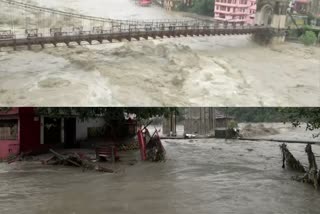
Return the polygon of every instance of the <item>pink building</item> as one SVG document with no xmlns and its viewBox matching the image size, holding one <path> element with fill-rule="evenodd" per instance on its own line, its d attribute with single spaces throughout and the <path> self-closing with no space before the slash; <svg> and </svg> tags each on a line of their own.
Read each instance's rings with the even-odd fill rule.
<svg viewBox="0 0 320 214">
<path fill-rule="evenodd" d="M 214 16 L 216 20 L 225 22 L 226 21 L 232 23 L 241 23 L 254 24 L 255 15 L 256 11 L 256 0 L 216 0 L 215 3 L 215 9 Z"/>
<path fill-rule="evenodd" d="M 307 14 L 305 13 L 309 12 L 310 7 L 309 7 L 311 2 L 309 1 L 311 0 L 295 0 L 293 4 L 294 8 L 294 10 L 298 13 L 303 14 Z"/>
<path fill-rule="evenodd" d="M 10 155 L 14 155 L 18 154 L 20 150 L 19 125 L 19 109 L 17 108 L 13 108 L 9 110 L 4 112 L 0 111 L 0 160 L 5 159 Z"/>
</svg>

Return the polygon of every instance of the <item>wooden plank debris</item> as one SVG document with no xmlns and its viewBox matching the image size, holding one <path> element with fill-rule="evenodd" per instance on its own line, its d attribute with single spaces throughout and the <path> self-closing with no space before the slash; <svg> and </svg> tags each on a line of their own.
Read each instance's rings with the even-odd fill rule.
<svg viewBox="0 0 320 214">
<path fill-rule="evenodd" d="M 84 156 L 77 153 L 67 154 L 69 155 L 63 155 L 51 149 L 50 148 L 50 152 L 54 155 L 53 156 L 47 159 L 42 161 L 43 164 L 56 165 L 61 165 L 72 166 L 82 168 L 83 171 L 88 170 L 94 170 L 100 172 L 114 173 L 114 170 L 98 165 L 94 163 L 88 158 Z"/>
</svg>

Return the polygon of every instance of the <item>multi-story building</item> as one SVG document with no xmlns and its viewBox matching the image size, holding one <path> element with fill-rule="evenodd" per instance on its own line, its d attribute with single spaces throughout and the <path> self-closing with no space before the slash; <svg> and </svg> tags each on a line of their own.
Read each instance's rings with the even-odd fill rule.
<svg viewBox="0 0 320 214">
<path fill-rule="evenodd" d="M 306 13 L 310 12 L 311 0 L 294 0 L 293 3 L 293 7 L 294 11 L 300 14 L 308 14 Z"/>
<path fill-rule="evenodd" d="M 254 24 L 255 15 L 256 11 L 256 0 L 216 0 L 215 3 L 215 7 L 214 16 L 216 20 L 225 22 L 226 21 L 232 23 L 241 23 Z"/>
<path fill-rule="evenodd" d="M 315 17 L 320 18 L 320 0 L 311 0 L 311 12 Z"/>
</svg>

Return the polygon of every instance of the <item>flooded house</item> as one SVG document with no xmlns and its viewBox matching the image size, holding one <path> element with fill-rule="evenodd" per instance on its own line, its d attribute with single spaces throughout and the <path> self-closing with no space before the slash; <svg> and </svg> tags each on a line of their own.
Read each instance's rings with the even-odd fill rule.
<svg viewBox="0 0 320 214">
<path fill-rule="evenodd" d="M 51 148 L 63 148 L 67 149 L 72 148 L 86 148 L 95 146 L 92 142 L 96 143 L 105 141 L 105 120 L 103 116 L 99 115 L 85 119 L 81 119 L 77 114 L 71 115 L 62 114 L 57 116 L 51 116 L 37 112 L 37 108 L 20 108 L 0 109 L 0 161 L 5 159 L 11 155 L 16 155 L 22 152 L 25 153 L 36 154 L 46 152 Z M 136 121 L 131 118 L 125 118 L 125 122 L 124 127 L 120 132 L 131 135 L 135 134 Z"/>
<path fill-rule="evenodd" d="M 229 115 L 221 111 L 216 110 L 215 113 L 215 137 L 218 138 L 228 138 L 233 137 L 235 133 L 234 134 L 233 128 L 236 128 L 237 125 L 235 121 L 235 117 Z"/>
<path fill-rule="evenodd" d="M 15 108 L 11 109 L 7 109 L 2 112 L 0 110 L 0 160 L 3 159 L 7 158 L 10 154 L 18 154 L 20 150 L 20 121 L 18 108 Z"/>
<path fill-rule="evenodd" d="M 182 121 L 180 125 L 183 125 L 184 136 L 189 135 L 200 137 L 206 137 L 227 138 L 234 137 L 236 133 L 234 129 L 237 129 L 237 123 L 235 117 L 225 114 L 223 110 L 211 107 L 193 107 L 191 108 L 183 108 L 183 110 L 179 113 L 183 115 L 184 120 Z M 177 115 L 171 114 L 164 120 L 163 125 L 163 134 L 167 136 L 177 136 L 177 127 L 179 126 L 177 123 Z"/>
<path fill-rule="evenodd" d="M 192 134 L 204 136 L 212 136 L 214 135 L 215 125 L 215 108 L 209 107 L 197 107 L 193 108 L 185 108 L 184 115 L 185 119 L 184 124 L 184 133 L 187 134 Z"/>
</svg>

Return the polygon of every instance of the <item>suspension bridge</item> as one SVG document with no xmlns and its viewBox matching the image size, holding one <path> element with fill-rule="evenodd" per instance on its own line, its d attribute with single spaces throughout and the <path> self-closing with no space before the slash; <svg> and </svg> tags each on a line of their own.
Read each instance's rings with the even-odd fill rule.
<svg viewBox="0 0 320 214">
<path fill-rule="evenodd" d="M 250 34 L 264 34 L 273 29 L 266 25 L 240 25 L 224 23 L 205 22 L 197 20 L 123 20 L 91 16 L 48 8 L 12 0 L 0 0 L 0 4 L 6 5 L 8 9 L 21 10 L 25 16 L 25 28 L 20 28 L 15 25 L 16 21 L 11 15 L 11 29 L 0 30 L 0 47 L 12 47 L 15 51 L 18 46 L 27 46 L 29 50 L 34 44 L 43 47 L 48 44 L 56 46 L 62 43 L 68 46 L 75 44 L 91 44 L 95 42 L 101 43 L 127 40 L 128 41 L 146 39 L 144 40 L 162 38 L 196 36 L 231 35 Z M 69 22 L 72 27 L 58 27 L 57 24 L 61 23 L 65 24 Z M 86 23 L 90 22 L 89 27 Z M 93 22 L 95 26 L 91 26 Z"/>
</svg>

